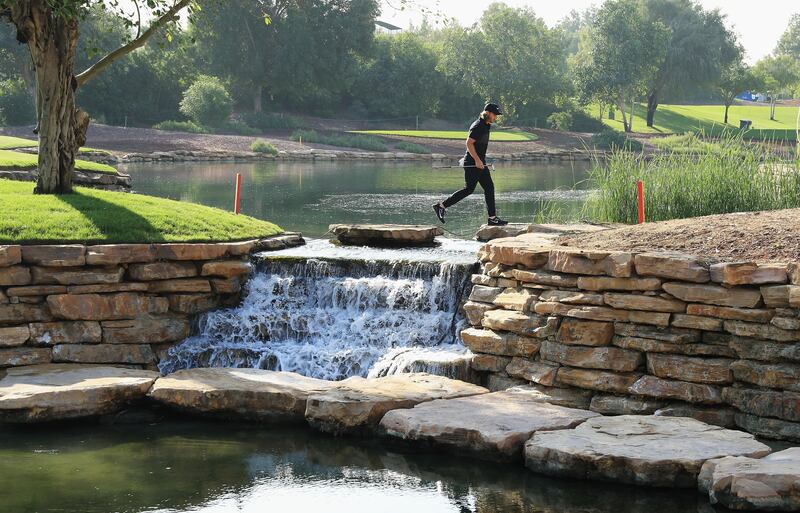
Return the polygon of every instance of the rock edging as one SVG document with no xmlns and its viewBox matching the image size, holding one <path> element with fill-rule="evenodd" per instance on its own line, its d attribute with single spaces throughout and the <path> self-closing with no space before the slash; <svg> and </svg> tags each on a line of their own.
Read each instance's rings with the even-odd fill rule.
<svg viewBox="0 0 800 513">
<path fill-rule="evenodd" d="M 252 268 L 248 258 L 251 252 L 281 249 L 305 243 L 300 235 L 288 233 L 266 239 L 227 243 L 198 243 L 71 245 L 0 245 L 0 378 L 5 368 L 51 363 L 114 364 L 135 365 L 153 369 L 166 350 L 189 335 L 194 316 L 215 308 L 238 303 L 243 285 Z"/>
<path fill-rule="evenodd" d="M 474 287 L 465 308 L 471 328 L 461 333 L 464 343 L 476 353 L 473 364 L 492 389 L 503 385 L 533 383 L 541 386 L 580 389 L 594 395 L 591 408 L 604 412 L 691 416 L 719 426 L 737 427 L 765 437 L 800 440 L 800 273 L 799 263 L 708 262 L 696 256 L 665 252 L 640 253 L 586 250 L 553 245 L 548 239 L 533 233 L 490 241 L 481 250 L 482 273 L 473 276 Z"/>
</svg>

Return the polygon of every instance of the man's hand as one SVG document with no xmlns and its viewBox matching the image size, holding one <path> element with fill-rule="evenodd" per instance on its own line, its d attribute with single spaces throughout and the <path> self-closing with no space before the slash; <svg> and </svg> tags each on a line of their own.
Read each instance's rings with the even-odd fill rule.
<svg viewBox="0 0 800 513">
<path fill-rule="evenodd" d="M 479 159 L 477 159 L 475 164 L 478 169 L 480 170 L 484 170 L 485 168 L 485 164 Z"/>
</svg>

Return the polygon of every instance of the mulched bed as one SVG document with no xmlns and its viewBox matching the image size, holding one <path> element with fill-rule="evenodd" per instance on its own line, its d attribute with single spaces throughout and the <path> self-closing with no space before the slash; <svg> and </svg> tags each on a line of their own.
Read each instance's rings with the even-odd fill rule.
<svg viewBox="0 0 800 513">
<path fill-rule="evenodd" d="M 585 249 L 615 250 L 641 252 L 658 250 L 675 251 L 697 255 L 713 261 L 730 261 L 779 262 L 800 261 L 800 208 L 772 211 L 739 213 L 718 215 L 620 227 L 600 232 L 563 236 L 557 240 L 557 244 Z"/>
</svg>

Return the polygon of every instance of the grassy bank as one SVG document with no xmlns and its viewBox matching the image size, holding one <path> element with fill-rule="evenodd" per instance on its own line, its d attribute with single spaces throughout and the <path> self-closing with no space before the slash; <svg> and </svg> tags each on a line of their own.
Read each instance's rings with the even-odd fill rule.
<svg viewBox="0 0 800 513">
<path fill-rule="evenodd" d="M 232 241 L 265 237 L 282 232 L 279 227 L 271 223 L 205 206 L 136 194 L 111 192 L 79 187 L 75 194 L 63 196 L 33 195 L 31 183 L 0 179 L 0 243 L 125 242 L 131 243 Z"/>
<path fill-rule="evenodd" d="M 638 103 L 633 120 L 633 131 L 637 133 L 674 134 L 701 131 L 709 135 L 719 135 L 723 130 L 739 127 L 739 121 L 745 119 L 753 122 L 752 130 L 747 133 L 748 138 L 759 140 L 763 139 L 797 141 L 796 125 L 798 108 L 780 106 L 776 108 L 775 120 L 769 120 L 770 107 L 766 105 L 743 104 L 730 106 L 728 126 L 723 124 L 724 116 L 724 105 L 660 105 L 656 113 L 654 127 L 646 127 L 646 106 Z M 603 122 L 608 126 L 619 131 L 623 130 L 621 113 L 617 110 L 615 120 L 604 119 Z M 596 105 L 588 108 L 587 112 L 596 117 L 599 111 Z"/>
<path fill-rule="evenodd" d="M 727 138 L 712 146 L 698 146 L 692 154 L 681 152 L 670 152 L 647 159 L 642 155 L 616 151 L 604 162 L 597 162 L 591 172 L 592 188 L 598 190 L 585 205 L 583 216 L 594 221 L 637 223 L 636 182 L 642 180 L 645 186 L 645 205 L 647 222 L 727 213 L 800 207 L 800 161 L 785 162 L 771 155 L 766 155 L 758 145 L 748 144 L 737 138 Z"/>
<path fill-rule="evenodd" d="M 9 150 L 0 150 L 0 169 L 13 169 L 22 170 L 35 169 L 38 164 L 38 155 L 18 152 Z M 111 174 L 118 174 L 117 170 L 109 165 L 88 161 L 80 160 L 76 160 L 74 169 L 84 171 Z"/>
<path fill-rule="evenodd" d="M 34 147 L 38 146 L 38 142 L 34 140 L 25 139 L 16 137 L 6 136 L 0 136 L 0 149 L 28 148 Z"/>
<path fill-rule="evenodd" d="M 370 130 L 368 131 L 357 131 L 352 133 L 391 136 L 403 136 L 430 139 L 439 139 L 458 140 L 465 139 L 466 135 L 466 130 L 450 131 L 416 130 Z M 493 130 L 491 136 L 491 140 L 497 142 L 517 142 L 534 141 L 538 139 L 537 135 L 531 133 L 519 131 L 513 131 Z"/>
</svg>

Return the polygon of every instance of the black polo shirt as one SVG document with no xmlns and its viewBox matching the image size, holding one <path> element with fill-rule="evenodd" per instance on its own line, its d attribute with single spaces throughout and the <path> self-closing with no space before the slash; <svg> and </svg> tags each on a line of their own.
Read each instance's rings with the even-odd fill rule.
<svg viewBox="0 0 800 513">
<path fill-rule="evenodd" d="M 485 164 L 486 158 L 486 154 L 490 137 L 491 125 L 479 117 L 470 127 L 468 137 L 476 141 L 475 144 L 475 150 L 482 162 Z M 475 161 L 467 150 L 464 160 L 464 166 L 475 166 Z"/>
</svg>

